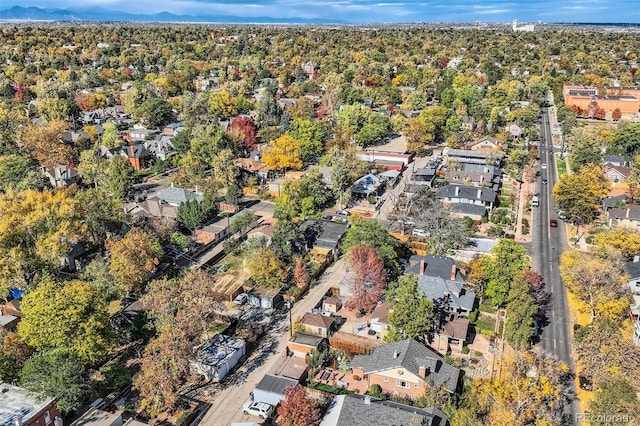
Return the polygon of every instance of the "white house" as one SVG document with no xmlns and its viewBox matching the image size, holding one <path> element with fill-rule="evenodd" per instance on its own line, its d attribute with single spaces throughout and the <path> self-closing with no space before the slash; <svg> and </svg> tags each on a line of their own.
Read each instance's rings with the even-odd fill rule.
<svg viewBox="0 0 640 426">
<path fill-rule="evenodd" d="M 245 341 L 241 339 L 235 339 L 224 335 L 218 334 L 208 342 L 193 349 L 197 354 L 197 359 L 190 361 L 190 373 L 203 376 L 208 380 L 221 381 L 246 353 L 246 348 Z"/>
</svg>

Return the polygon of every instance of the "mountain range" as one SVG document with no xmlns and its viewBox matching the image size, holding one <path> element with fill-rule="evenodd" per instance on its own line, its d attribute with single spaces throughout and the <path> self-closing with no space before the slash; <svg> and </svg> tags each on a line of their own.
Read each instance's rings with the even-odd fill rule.
<svg viewBox="0 0 640 426">
<path fill-rule="evenodd" d="M 318 19 L 311 19 L 295 17 L 288 18 L 260 17 L 246 17 L 227 15 L 178 15 L 168 12 L 162 12 L 151 14 L 137 14 L 105 9 L 100 7 L 95 7 L 87 9 L 52 9 L 46 8 L 13 6 L 7 9 L 0 10 L 0 20 L 31 21 L 113 21 L 148 22 L 170 22 L 174 23 L 187 22 L 216 23 L 288 23 L 311 24 L 336 23 L 347 23 L 346 21 Z"/>
</svg>

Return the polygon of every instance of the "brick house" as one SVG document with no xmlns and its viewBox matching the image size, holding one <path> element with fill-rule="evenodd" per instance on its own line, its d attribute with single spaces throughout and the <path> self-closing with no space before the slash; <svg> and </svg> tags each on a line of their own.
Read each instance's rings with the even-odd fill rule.
<svg viewBox="0 0 640 426">
<path fill-rule="evenodd" d="M 458 388 L 461 370 L 446 363 L 443 357 L 432 349 L 412 339 L 408 339 L 376 347 L 372 355 L 356 355 L 350 363 L 354 375 L 359 375 L 369 385 L 378 384 L 384 393 L 394 396 L 416 398 L 424 394 L 426 386 L 432 384 L 445 389 L 451 393 L 455 393 Z"/>
<path fill-rule="evenodd" d="M 56 405 L 54 398 L 46 397 L 32 393 L 22 388 L 5 383 L 0 382 L 0 425 L 4 426 L 18 424 L 25 426 L 52 426 L 62 424 L 61 419 L 61 414 Z"/>
</svg>

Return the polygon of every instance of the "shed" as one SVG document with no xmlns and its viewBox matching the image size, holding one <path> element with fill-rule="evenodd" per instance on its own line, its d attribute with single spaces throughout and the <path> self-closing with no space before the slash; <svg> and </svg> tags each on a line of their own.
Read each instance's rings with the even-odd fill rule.
<svg viewBox="0 0 640 426">
<path fill-rule="evenodd" d="M 195 347 L 194 350 L 197 354 L 197 359 L 190 361 L 190 369 L 192 374 L 204 376 L 208 380 L 221 381 L 246 353 L 246 348 L 245 341 L 218 334 L 208 342 L 202 345 Z"/>
<path fill-rule="evenodd" d="M 322 337 L 299 332 L 296 332 L 290 339 L 287 347 L 290 353 L 295 357 L 304 358 L 313 351 L 322 349 L 326 344 L 326 339 Z"/>
<path fill-rule="evenodd" d="M 280 288 L 276 289 L 260 287 L 255 287 L 252 291 L 248 293 L 248 302 L 250 305 L 266 309 L 274 309 L 283 299 Z"/>
<path fill-rule="evenodd" d="M 266 374 L 256 386 L 253 392 L 254 397 L 254 401 L 265 402 L 274 406 L 278 405 L 284 397 L 285 390 L 290 386 L 298 384 L 298 381 L 287 377 L 276 375 Z"/>
<path fill-rule="evenodd" d="M 322 307 L 323 311 L 334 313 L 338 313 L 337 312 L 341 307 L 341 305 L 340 300 L 334 297 L 328 297 L 323 300 L 323 302 Z"/>
</svg>

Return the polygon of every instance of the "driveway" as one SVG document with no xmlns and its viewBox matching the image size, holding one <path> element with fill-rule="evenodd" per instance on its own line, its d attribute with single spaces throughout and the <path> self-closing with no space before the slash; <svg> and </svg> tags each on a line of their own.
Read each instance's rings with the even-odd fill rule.
<svg viewBox="0 0 640 426">
<path fill-rule="evenodd" d="M 290 336 L 288 314 L 278 319 L 263 339 L 259 347 L 239 369 L 228 378 L 229 385 L 215 395 L 215 401 L 211 402 L 211 406 L 199 424 L 210 426 L 224 426 L 236 422 L 243 422 L 258 421 L 259 418 L 242 414 L 242 405 L 249 399 L 249 395 L 263 376 L 273 370 L 281 360 Z M 346 273 L 345 269 L 346 265 L 344 257 L 327 269 L 316 286 L 309 290 L 305 297 L 294 305 L 291 311 L 291 317 L 293 321 L 311 311 L 329 289 L 340 282 Z"/>
</svg>

